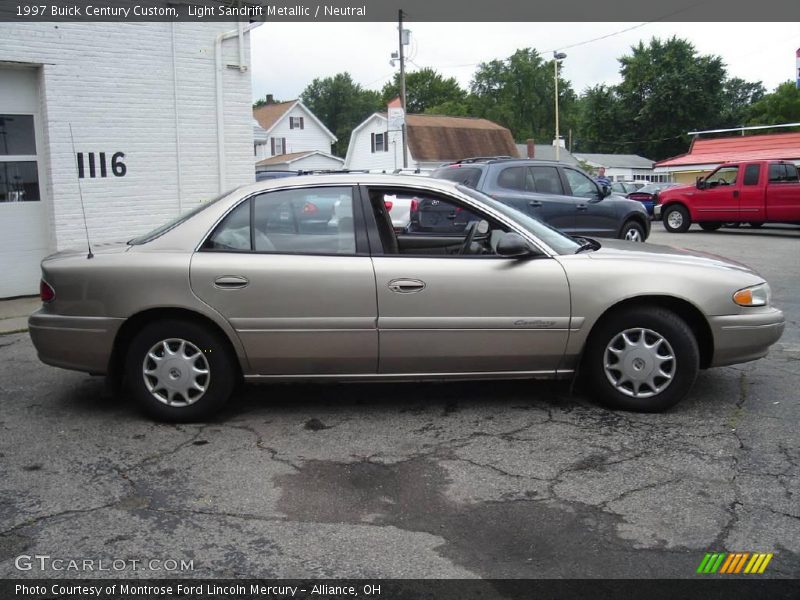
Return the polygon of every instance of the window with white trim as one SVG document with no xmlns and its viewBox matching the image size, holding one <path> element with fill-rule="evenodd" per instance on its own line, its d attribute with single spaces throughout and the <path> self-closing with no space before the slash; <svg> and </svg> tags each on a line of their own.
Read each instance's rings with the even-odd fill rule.
<svg viewBox="0 0 800 600">
<path fill-rule="evenodd" d="M 304 117 L 296 117 L 290 116 L 289 119 L 290 129 L 297 129 L 304 130 Z"/>
<path fill-rule="evenodd" d="M 12 114 L 0 114 L 0 202 L 11 202 L 40 201 L 36 145 L 33 115 Z"/>
</svg>

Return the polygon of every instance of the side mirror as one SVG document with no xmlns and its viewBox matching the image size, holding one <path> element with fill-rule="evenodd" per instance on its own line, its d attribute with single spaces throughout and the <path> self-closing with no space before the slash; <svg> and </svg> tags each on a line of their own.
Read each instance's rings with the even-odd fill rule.
<svg viewBox="0 0 800 600">
<path fill-rule="evenodd" d="M 612 189 L 610 186 L 606 185 L 602 185 L 601 188 L 601 197 L 604 198 L 610 196 L 612 193 Z"/>
<path fill-rule="evenodd" d="M 497 244 L 496 251 L 500 256 L 511 258 L 519 258 L 536 255 L 537 253 L 528 243 L 527 241 L 518 234 L 513 232 L 509 232 L 502 237 Z"/>
<path fill-rule="evenodd" d="M 705 188 L 705 181 L 703 177 L 699 175 L 696 179 L 696 188 L 701 190 Z"/>
</svg>

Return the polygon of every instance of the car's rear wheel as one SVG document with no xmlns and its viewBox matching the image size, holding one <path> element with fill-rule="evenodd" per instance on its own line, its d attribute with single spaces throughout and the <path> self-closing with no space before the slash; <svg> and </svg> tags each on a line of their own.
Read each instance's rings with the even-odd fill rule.
<svg viewBox="0 0 800 600">
<path fill-rule="evenodd" d="M 673 406 L 686 397 L 699 371 L 699 351 L 696 339 L 690 327 L 677 314 L 664 309 L 652 307 L 613 312 L 602 320 L 592 333 L 585 352 L 583 367 L 591 387 L 603 403 L 611 407 L 640 412 L 660 412 Z"/>
<path fill-rule="evenodd" d="M 644 229 L 638 222 L 630 220 L 624 224 L 620 234 L 620 239 L 637 242 L 645 242 L 645 236 Z"/>
<path fill-rule="evenodd" d="M 705 231 L 716 231 L 722 227 L 722 222 L 702 222 L 698 225 Z"/>
<path fill-rule="evenodd" d="M 220 409 L 232 394 L 236 381 L 236 370 L 234 360 L 225 344 L 218 335 L 199 324 L 189 321 L 170 321 L 153 322 L 147 325 L 133 338 L 127 354 L 126 365 L 126 379 L 129 391 L 144 412 L 157 420 L 186 422 L 204 419 Z"/>
<path fill-rule="evenodd" d="M 666 207 L 662 215 L 662 219 L 665 229 L 671 233 L 684 233 L 689 229 L 691 222 L 689 214 L 686 208 L 681 205 L 677 204 Z"/>
</svg>

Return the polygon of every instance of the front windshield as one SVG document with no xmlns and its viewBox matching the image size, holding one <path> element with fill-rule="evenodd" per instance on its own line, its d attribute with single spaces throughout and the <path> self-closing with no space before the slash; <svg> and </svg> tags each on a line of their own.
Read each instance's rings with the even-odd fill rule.
<svg viewBox="0 0 800 600">
<path fill-rule="evenodd" d="M 138 245 L 145 244 L 155 239 L 199 213 L 211 206 L 218 201 L 230 194 L 232 189 L 206 202 L 202 202 L 197 206 L 188 212 L 184 213 L 151 231 L 141 236 L 132 239 L 128 241 L 128 245 Z"/>
<path fill-rule="evenodd" d="M 570 237 L 542 222 L 524 213 L 502 203 L 482 193 L 463 185 L 456 185 L 459 191 L 483 203 L 512 220 L 521 227 L 542 241 L 559 254 L 574 254 L 582 245 Z"/>
</svg>

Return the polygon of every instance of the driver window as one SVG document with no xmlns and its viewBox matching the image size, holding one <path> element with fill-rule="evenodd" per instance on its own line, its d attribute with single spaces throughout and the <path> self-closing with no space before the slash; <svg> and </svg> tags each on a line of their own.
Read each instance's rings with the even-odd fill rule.
<svg viewBox="0 0 800 600">
<path fill-rule="evenodd" d="M 738 166 L 728 167 L 721 168 L 716 171 L 709 177 L 708 182 L 710 186 L 718 186 L 735 185 L 738 173 Z"/>
<path fill-rule="evenodd" d="M 497 242 L 509 231 L 506 227 L 450 198 L 419 191 L 412 193 L 372 190 L 370 196 L 384 253 L 416 256 L 457 257 L 496 255 Z M 402 214 L 402 221 L 397 220 Z"/>
<path fill-rule="evenodd" d="M 597 184 L 587 176 L 577 171 L 568 168 L 563 169 L 572 192 L 572 196 L 587 198 L 596 198 L 599 192 Z"/>
</svg>

